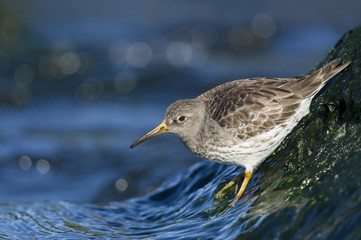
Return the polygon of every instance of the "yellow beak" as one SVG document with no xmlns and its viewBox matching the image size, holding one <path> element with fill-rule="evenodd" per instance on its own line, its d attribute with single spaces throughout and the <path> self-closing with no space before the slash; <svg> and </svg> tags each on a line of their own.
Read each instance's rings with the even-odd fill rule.
<svg viewBox="0 0 361 240">
<path fill-rule="evenodd" d="M 160 125 L 142 137 L 133 143 L 130 147 L 131 148 L 133 148 L 139 144 L 147 140 L 148 139 L 163 133 L 167 132 L 167 127 L 165 123 L 165 121 L 163 121 Z"/>
</svg>

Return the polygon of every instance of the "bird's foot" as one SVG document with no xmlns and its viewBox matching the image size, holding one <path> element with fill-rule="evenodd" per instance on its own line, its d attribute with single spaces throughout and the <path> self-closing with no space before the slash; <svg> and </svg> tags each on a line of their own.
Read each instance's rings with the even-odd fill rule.
<svg viewBox="0 0 361 240">
<path fill-rule="evenodd" d="M 230 206 L 232 207 L 236 206 L 235 205 L 242 196 L 249 181 L 252 175 L 253 171 L 246 171 L 245 174 L 245 176 L 241 186 L 233 201 L 231 202 Z"/>
<path fill-rule="evenodd" d="M 241 176 L 242 175 L 244 171 L 241 172 L 241 173 L 237 175 L 234 179 L 229 182 L 216 194 L 215 199 L 217 199 L 221 196 L 223 192 L 231 187 L 236 183 L 236 191 L 237 191 Z"/>
</svg>

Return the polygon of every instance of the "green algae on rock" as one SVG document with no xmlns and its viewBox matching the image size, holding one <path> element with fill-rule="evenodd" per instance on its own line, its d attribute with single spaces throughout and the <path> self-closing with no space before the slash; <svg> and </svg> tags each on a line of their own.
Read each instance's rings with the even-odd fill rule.
<svg viewBox="0 0 361 240">
<path fill-rule="evenodd" d="M 358 210 L 361 202 L 361 111 L 361 27 L 345 34 L 338 42 L 324 61 L 316 65 L 314 71 L 336 58 L 341 58 L 343 62 L 353 61 L 348 67 L 327 83 L 311 104 L 310 112 L 290 134 L 265 164 L 261 164 L 257 172 L 265 172 L 258 184 L 264 185 L 259 197 L 255 202 L 250 214 L 262 214 L 267 216 L 253 233 L 248 233 L 239 237 L 264 237 L 261 232 L 272 227 L 273 233 L 268 232 L 268 237 L 286 238 L 290 237 L 303 239 L 309 236 L 335 237 L 352 238 L 361 236 L 361 231 L 355 224 L 361 221 L 361 216 Z M 349 217 L 352 212 L 358 213 L 353 217 Z M 271 168 L 270 164 L 276 166 Z M 344 213 L 340 214 L 341 209 Z"/>
</svg>

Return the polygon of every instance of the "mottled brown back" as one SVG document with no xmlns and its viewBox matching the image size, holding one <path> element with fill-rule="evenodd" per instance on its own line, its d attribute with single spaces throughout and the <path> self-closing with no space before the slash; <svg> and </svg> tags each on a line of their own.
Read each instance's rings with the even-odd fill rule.
<svg viewBox="0 0 361 240">
<path fill-rule="evenodd" d="M 206 103 L 206 114 L 217 122 L 223 127 L 237 129 L 239 138 L 243 140 L 269 130 L 273 128 L 277 125 L 285 124 L 286 121 L 295 114 L 300 106 L 302 100 L 311 98 L 320 90 L 327 80 L 331 78 L 348 65 L 348 63 L 338 66 L 340 59 L 335 59 L 320 69 L 313 73 L 307 75 L 290 78 L 255 78 L 236 80 L 218 86 L 210 90 L 199 96 Z"/>
</svg>

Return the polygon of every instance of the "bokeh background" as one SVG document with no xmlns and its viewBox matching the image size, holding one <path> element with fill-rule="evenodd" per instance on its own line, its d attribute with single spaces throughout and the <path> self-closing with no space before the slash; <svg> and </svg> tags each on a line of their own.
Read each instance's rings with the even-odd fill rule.
<svg viewBox="0 0 361 240">
<path fill-rule="evenodd" d="M 75 202 L 98 203 L 125 199 L 146 194 L 159 186 L 168 178 L 180 172 L 200 160 L 190 154 L 174 136 L 165 135 L 157 137 L 133 149 L 129 149 L 130 144 L 162 121 L 166 107 L 177 99 L 194 97 L 216 85 L 234 79 L 259 76 L 286 77 L 308 73 L 315 64 L 323 59 L 341 36 L 361 23 L 361 0 L 289 1 L 285 0 L 229 1 L 167 1 L 163 0 L 117 1 L 76 0 L 72 1 L 39 0 L 25 1 L 0 0 L 0 201 L 66 200 Z"/>
</svg>

